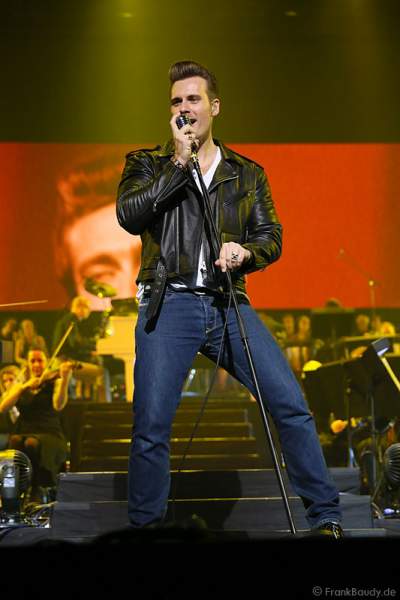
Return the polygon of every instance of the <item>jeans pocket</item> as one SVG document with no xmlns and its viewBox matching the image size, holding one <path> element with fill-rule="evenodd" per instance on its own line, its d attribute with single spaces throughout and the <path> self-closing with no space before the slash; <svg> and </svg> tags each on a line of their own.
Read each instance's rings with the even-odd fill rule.
<svg viewBox="0 0 400 600">
<path fill-rule="evenodd" d="M 173 299 L 176 298 L 178 294 L 180 293 L 170 289 L 166 289 L 162 302 L 165 303 L 169 302 Z"/>
</svg>

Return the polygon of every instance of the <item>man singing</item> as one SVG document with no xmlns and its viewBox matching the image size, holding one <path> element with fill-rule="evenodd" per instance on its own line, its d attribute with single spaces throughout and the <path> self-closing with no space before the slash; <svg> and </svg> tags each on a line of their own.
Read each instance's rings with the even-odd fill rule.
<svg viewBox="0 0 400 600">
<path fill-rule="evenodd" d="M 313 420 L 294 375 L 276 343 L 251 306 L 245 290 L 245 275 L 270 265 L 280 257 L 282 228 L 278 221 L 265 172 L 258 164 L 235 153 L 212 136 L 213 121 L 220 111 L 216 79 L 205 67 L 190 60 L 173 64 L 170 70 L 171 141 L 152 150 L 140 150 L 128 154 L 118 193 L 117 214 L 120 225 L 133 235 L 142 235 L 142 260 L 138 280 L 139 313 L 136 331 L 136 347 L 133 437 L 129 465 L 129 520 L 133 527 L 153 526 L 162 522 L 166 512 L 170 482 L 169 447 L 172 422 L 180 400 L 183 384 L 198 351 L 216 362 L 222 344 L 220 365 L 255 394 L 254 384 L 238 328 L 235 312 L 229 299 L 226 271 L 230 271 L 245 325 L 263 402 L 276 424 L 289 477 L 294 490 L 303 500 L 307 519 L 313 532 L 335 538 L 342 537 L 339 497 L 328 473 Z M 204 208 L 202 190 L 191 159 L 193 146 L 197 149 L 198 160 L 220 238 L 220 254 L 215 256 Z M 178 128 L 177 119 L 185 115 L 187 123 Z"/>
</svg>

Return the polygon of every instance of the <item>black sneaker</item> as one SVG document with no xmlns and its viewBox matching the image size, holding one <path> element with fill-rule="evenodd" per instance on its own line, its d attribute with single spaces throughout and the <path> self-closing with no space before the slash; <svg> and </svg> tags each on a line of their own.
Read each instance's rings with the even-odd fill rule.
<svg viewBox="0 0 400 600">
<path fill-rule="evenodd" d="M 345 536 L 342 527 L 336 522 L 325 522 L 313 529 L 311 533 L 314 536 L 330 538 L 337 539 L 341 539 Z"/>
</svg>

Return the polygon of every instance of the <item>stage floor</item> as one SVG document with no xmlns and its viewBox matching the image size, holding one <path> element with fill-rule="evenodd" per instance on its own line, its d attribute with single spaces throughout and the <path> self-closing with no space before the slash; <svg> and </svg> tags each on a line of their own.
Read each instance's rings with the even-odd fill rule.
<svg viewBox="0 0 400 600">
<path fill-rule="evenodd" d="M 0 547 L 73 545 L 92 546 L 164 541 L 214 543 L 259 543 L 273 541 L 310 540 L 309 531 L 302 502 L 293 492 L 285 472 L 283 474 L 296 533 L 291 531 L 275 473 L 272 469 L 246 469 L 221 471 L 172 471 L 172 489 L 176 489 L 176 500 L 170 501 L 165 525 L 152 530 L 132 530 L 127 519 L 127 472 L 81 473 L 64 473 L 60 475 L 55 502 L 35 508 L 28 513 L 32 527 L 22 523 L 20 527 L 3 527 L 0 531 Z M 400 519 L 377 518 L 372 508 L 370 496 L 359 495 L 359 469 L 349 468 L 334 468 L 329 471 L 340 493 L 345 540 L 351 541 L 363 539 L 388 539 L 400 536 Z"/>
</svg>

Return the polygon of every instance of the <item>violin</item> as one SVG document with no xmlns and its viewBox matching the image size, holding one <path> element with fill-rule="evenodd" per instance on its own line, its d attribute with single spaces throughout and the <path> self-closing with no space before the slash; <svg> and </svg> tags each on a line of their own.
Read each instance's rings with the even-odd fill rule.
<svg viewBox="0 0 400 600">
<path fill-rule="evenodd" d="M 61 362 L 59 366 L 55 368 L 45 371 L 40 377 L 40 383 L 43 383 L 47 381 L 52 381 L 62 377 L 61 370 L 63 366 L 68 366 L 69 370 L 73 371 L 77 370 L 82 369 L 83 365 L 78 361 L 68 360 Z"/>
<path fill-rule="evenodd" d="M 30 384 L 27 386 L 33 394 L 37 394 L 42 388 L 44 383 L 62 377 L 61 371 L 65 365 L 68 365 L 71 370 L 82 368 L 82 364 L 75 361 L 68 360 L 60 363 L 55 367 L 56 358 L 65 341 L 70 334 L 75 324 L 71 323 L 58 345 L 43 371 L 39 377 L 32 377 L 28 367 L 23 368 L 17 378 L 15 383 L 22 383 L 24 378 L 28 380 L 25 382 Z"/>
<path fill-rule="evenodd" d="M 82 368 L 82 364 L 78 361 L 66 360 L 59 364 L 58 367 L 51 369 L 45 369 L 41 376 L 38 378 L 38 382 L 36 386 L 31 389 L 31 393 L 36 394 L 42 389 L 45 383 L 54 381 L 62 377 L 61 371 L 63 367 L 67 366 L 69 371 L 73 371 L 78 370 Z"/>
</svg>

